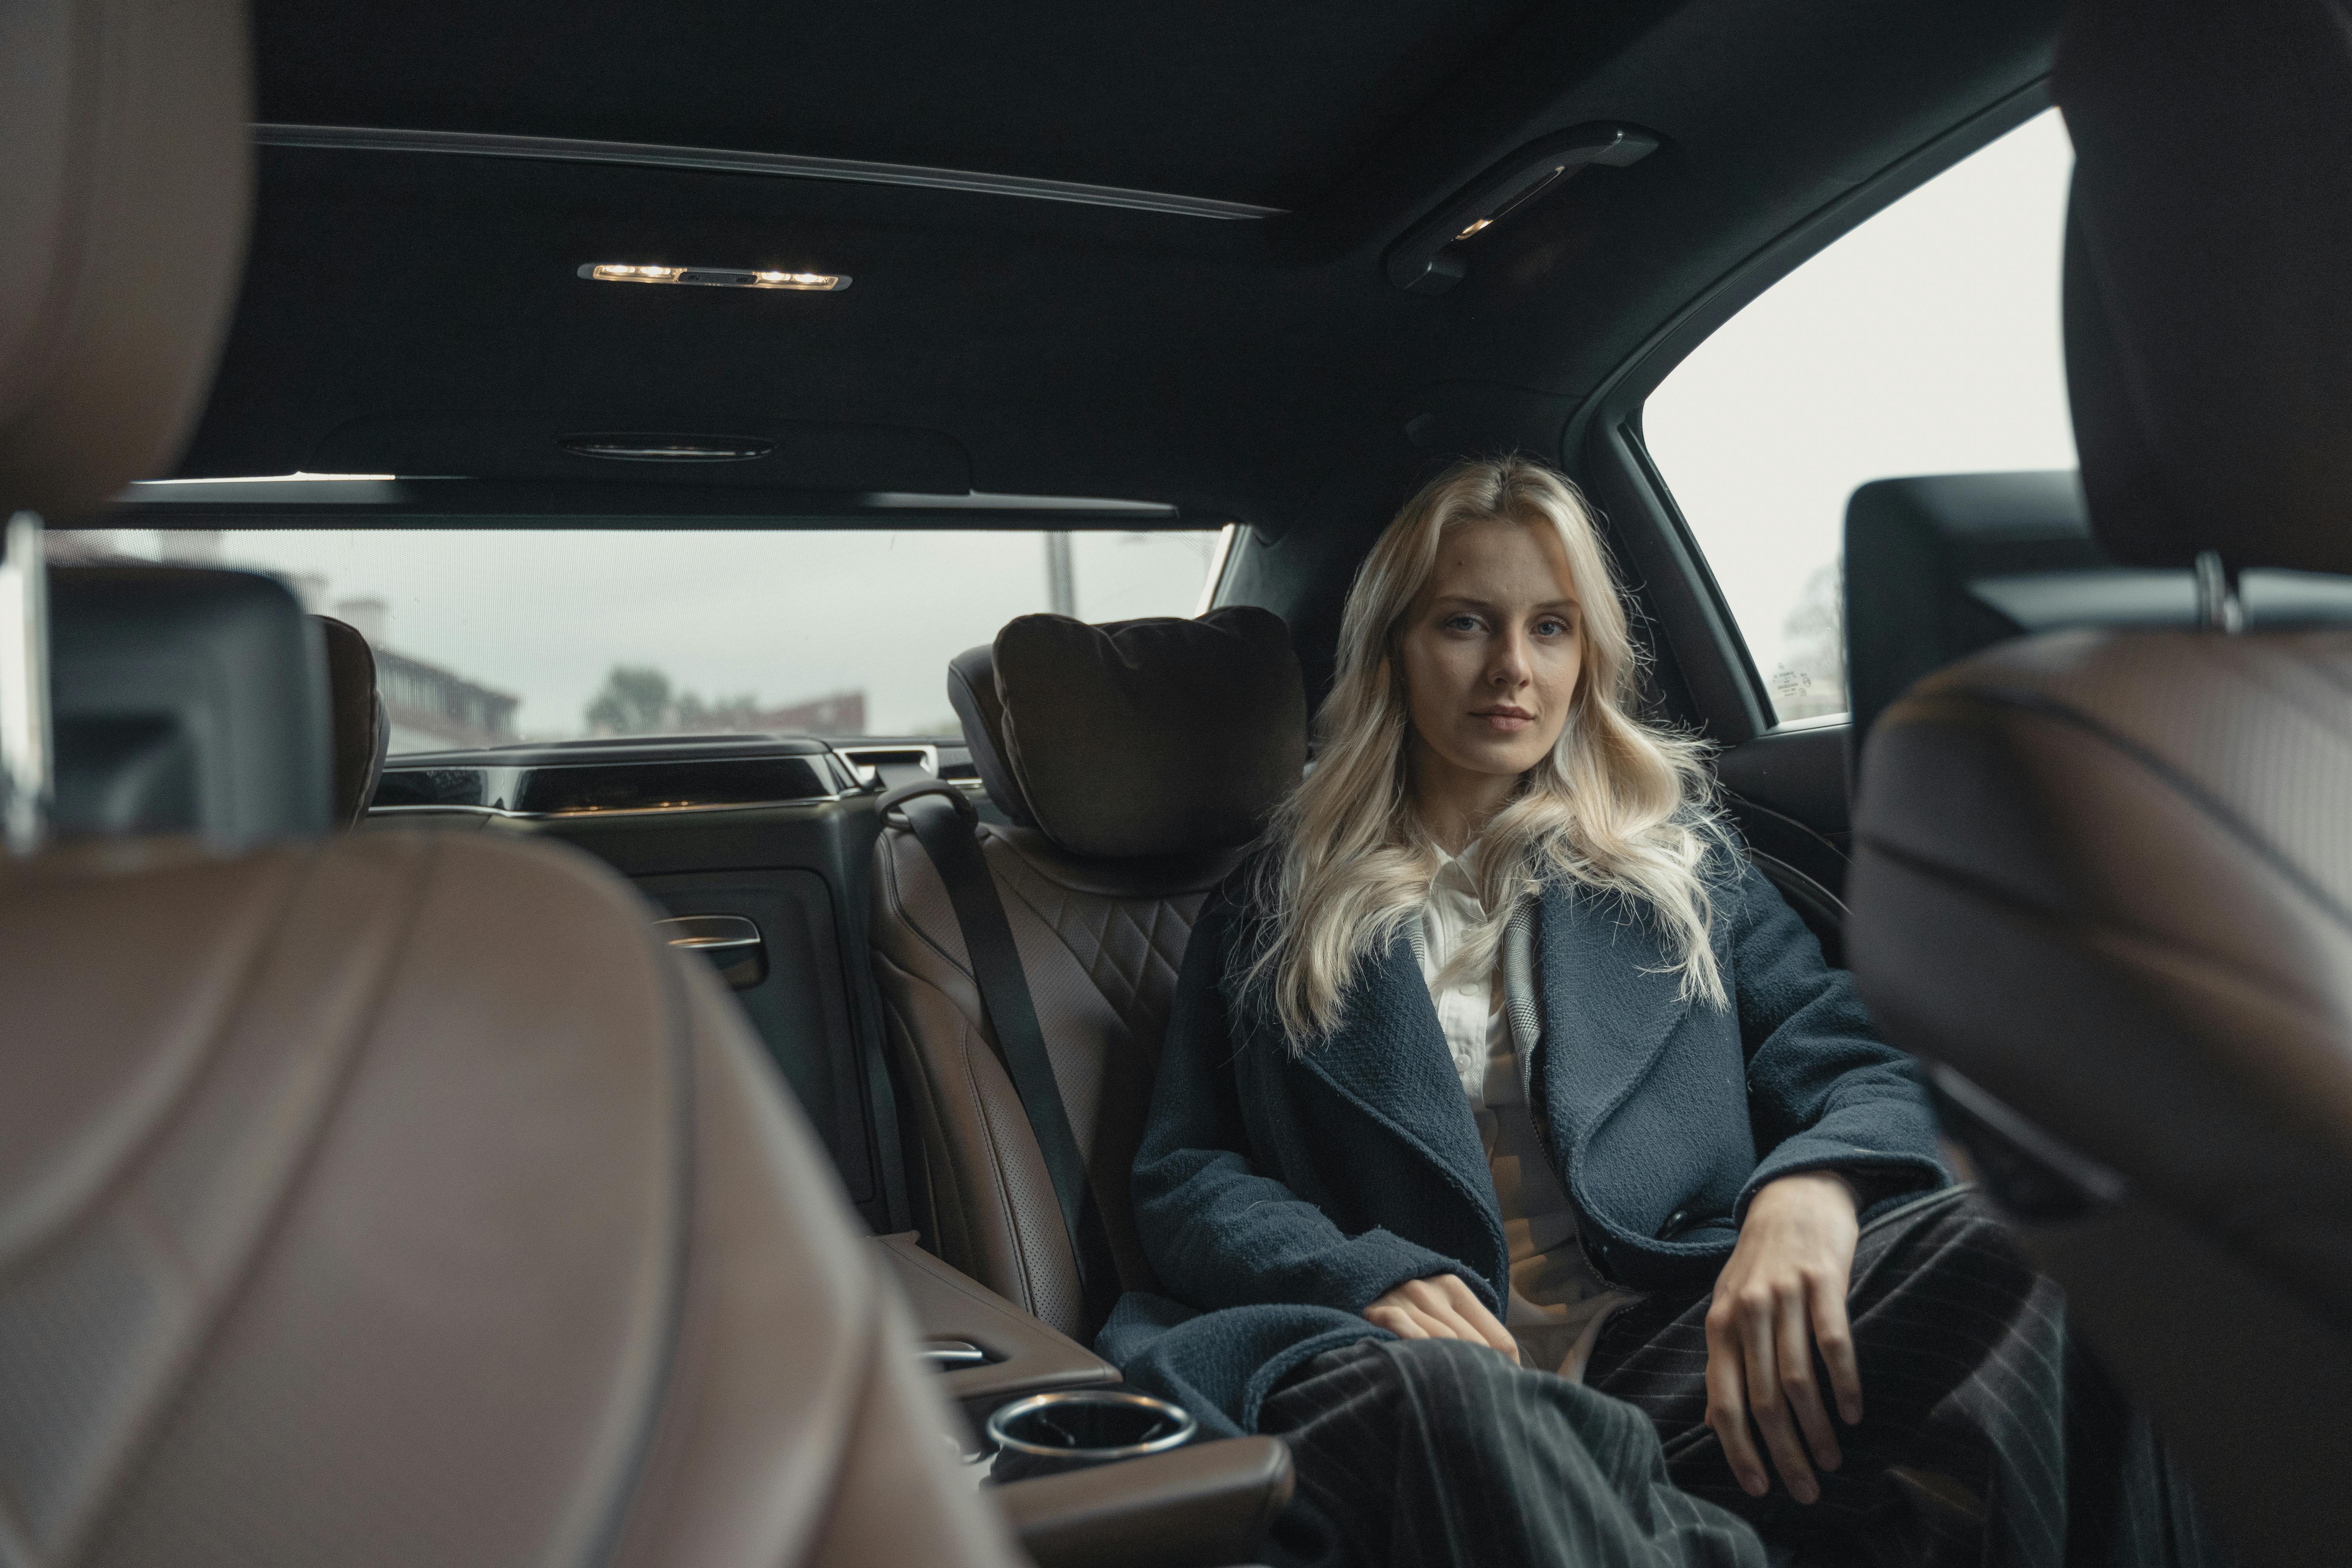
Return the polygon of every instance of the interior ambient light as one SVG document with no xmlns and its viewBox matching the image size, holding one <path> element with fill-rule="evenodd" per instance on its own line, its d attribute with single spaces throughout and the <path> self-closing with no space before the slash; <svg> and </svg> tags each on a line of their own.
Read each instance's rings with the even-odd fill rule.
<svg viewBox="0 0 2352 1568">
<path fill-rule="evenodd" d="M 853 280 L 846 275 L 803 271 L 607 263 L 582 265 L 577 270 L 580 277 L 598 281 L 676 284 L 709 287 L 781 289 L 803 291 L 836 291 L 846 289 Z"/>
<path fill-rule="evenodd" d="M 1457 241 L 1470 237 L 1494 224 L 1495 218 L 1490 216 L 1480 218 L 1461 230 L 1454 237 Z"/>
</svg>

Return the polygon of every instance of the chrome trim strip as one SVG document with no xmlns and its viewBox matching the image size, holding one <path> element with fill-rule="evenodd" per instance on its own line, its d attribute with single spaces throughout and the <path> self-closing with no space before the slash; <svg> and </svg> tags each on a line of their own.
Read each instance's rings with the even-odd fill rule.
<svg viewBox="0 0 2352 1568">
<path fill-rule="evenodd" d="M 682 805 L 576 809 L 554 812 L 522 812 L 497 806 L 454 805 L 370 805 L 368 816 L 412 814 L 467 814 L 518 820 L 546 821 L 769 809 L 835 804 L 847 797 L 839 793 L 773 800 Z"/>
<path fill-rule="evenodd" d="M 1085 1455 L 1082 1464 L 1093 1465 L 1148 1456 L 1182 1446 L 1199 1432 L 1198 1419 L 1188 1411 L 1165 1401 L 1129 1390 L 1109 1387 L 1048 1391 L 1015 1401 L 994 1411 L 984 1424 L 983 1437 L 1005 1450 L 1036 1458 L 1071 1459 Z M 1044 1446 L 1011 1436 L 1008 1432 L 1012 1423 L 1030 1411 L 1085 1404 L 1121 1405 L 1155 1414 L 1160 1423 L 1171 1426 L 1165 1434 L 1139 1442 L 1112 1447 L 1085 1448 Z"/>
<path fill-rule="evenodd" d="M 709 953 L 762 948 L 763 939 L 755 921 L 745 916 L 726 914 L 690 914 L 658 919 L 654 923 L 670 946 Z"/>
<path fill-rule="evenodd" d="M 0 532 L 0 824 L 8 853 L 26 857 L 38 850 L 47 834 L 54 784 L 45 542 L 41 517 L 22 510 L 8 517 Z"/>
<path fill-rule="evenodd" d="M 704 952 L 725 952 L 762 947 L 762 939 L 757 935 L 747 937 L 671 937 L 667 939 L 667 945 Z"/>
<path fill-rule="evenodd" d="M 920 754 L 922 767 L 936 779 L 940 767 L 940 747 L 937 743 L 917 742 L 893 745 L 885 743 L 862 745 L 855 742 L 846 742 L 835 748 L 836 753 L 862 784 L 872 785 L 878 776 L 878 763 L 856 761 L 860 753 L 916 752 Z"/>
<path fill-rule="evenodd" d="M 1182 509 L 1172 504 L 1104 498 L 1019 495 L 973 491 L 960 495 L 911 492 L 865 492 L 862 498 L 868 506 L 889 510 L 956 510 L 1032 512 L 1084 511 L 1167 517 L 1180 517 Z"/>
<path fill-rule="evenodd" d="M 1229 522 L 1220 531 L 1204 579 L 1202 589 L 1194 614 L 1194 619 L 1205 615 L 1214 606 L 1229 564 L 1240 525 Z"/>
<path fill-rule="evenodd" d="M 1224 220 L 1253 220 L 1286 216 L 1286 210 L 1234 202 L 1059 181 L 928 167 L 791 154 L 626 142 L 440 131 L 262 122 L 252 126 L 257 145 L 334 150 L 431 153 L 573 163 L 607 163 L 948 190 Z"/>
</svg>

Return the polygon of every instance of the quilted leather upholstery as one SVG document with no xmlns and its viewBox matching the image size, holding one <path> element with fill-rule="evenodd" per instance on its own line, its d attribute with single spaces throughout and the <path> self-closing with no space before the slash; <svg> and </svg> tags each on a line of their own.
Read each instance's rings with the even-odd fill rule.
<svg viewBox="0 0 2352 1568">
<path fill-rule="evenodd" d="M 893 1058 L 916 1132 L 911 1194 L 924 1241 L 944 1259 L 1066 1333 L 1083 1330 L 1077 1274 L 1046 1172 L 984 1018 L 944 885 L 909 831 L 890 826 L 877 844 L 873 946 Z M 983 847 L 1007 910 L 1058 1083 L 1094 1184 L 1123 1285 L 1148 1289 L 1152 1278 L 1133 1234 L 1127 1186 L 1184 947 L 1206 896 L 1239 859 L 1238 850 L 1156 860 L 1106 861 L 1070 856 L 1033 829 L 982 827 Z"/>
</svg>

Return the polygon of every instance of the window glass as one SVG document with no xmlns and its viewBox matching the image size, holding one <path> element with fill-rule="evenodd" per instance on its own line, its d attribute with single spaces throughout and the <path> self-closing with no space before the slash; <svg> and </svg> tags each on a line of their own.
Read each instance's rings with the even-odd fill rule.
<svg viewBox="0 0 2352 1568">
<path fill-rule="evenodd" d="M 801 731 L 830 736 L 958 733 L 945 693 L 947 661 L 1019 615 L 1055 607 L 1055 540 L 1066 542 L 1071 610 L 1089 621 L 1195 613 L 1216 548 L 1216 532 L 852 531 L 305 530 L 156 532 L 127 530 L 51 534 L 52 559 L 175 560 L 257 569 L 281 575 L 312 609 L 352 621 L 376 649 L 394 752 L 628 733 Z"/>
<path fill-rule="evenodd" d="M 2064 384 L 2059 312 L 2063 213 L 2073 151 L 2054 110 L 2037 117 L 1887 208 L 1792 272 L 1711 336 L 1649 397 L 1643 415 L 1644 441 L 1715 574 L 1782 722 L 1846 711 L 1839 571 L 1844 504 L 1858 485 L 1879 477 L 2071 468 L 2075 459 Z"/>
</svg>

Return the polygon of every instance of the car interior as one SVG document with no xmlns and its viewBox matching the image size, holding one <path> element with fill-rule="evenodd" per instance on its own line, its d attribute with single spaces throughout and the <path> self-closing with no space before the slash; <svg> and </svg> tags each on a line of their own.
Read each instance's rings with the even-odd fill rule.
<svg viewBox="0 0 2352 1568">
<path fill-rule="evenodd" d="M 905 1563 L 1209 1568 L 1257 1562 L 1294 1483 L 1279 1440 L 1137 1437 L 1115 1462 L 1007 1479 L 1006 1412 L 1035 1395 L 1119 1387 L 1089 1341 L 1120 1289 L 1160 1289 L 1128 1214 L 1128 1180 L 1191 927 L 1307 766 L 1352 574 L 1399 503 L 1448 459 L 1519 450 L 1559 467 L 1593 500 L 1634 612 L 1649 717 L 1703 737 L 1743 847 L 1927 1070 L 1948 1131 L 2252 1563 L 2335 1562 L 2352 1521 L 2335 1468 L 2352 1380 L 2352 338 L 2336 279 L 2352 258 L 2352 58 L 2317 0 L 2296 0 L 2259 40 L 2181 0 L 2136 27 L 2107 0 L 1406 3 L 1373 8 L 874 7 L 32 0 L 0 12 L 0 1559 L 31 1563 Z M 2072 142 L 2063 353 L 2079 463 L 1847 476 L 1824 520 L 1823 664 L 1747 611 L 1748 587 L 1644 417 L 1663 386 L 1780 283 L 2057 106 Z M 781 621 L 814 613 L 756 563 L 835 540 L 894 542 L 855 569 L 851 656 L 903 642 L 929 706 L 701 710 L 656 693 L 648 721 L 551 720 L 310 584 L 309 541 L 350 541 L 544 643 L 531 578 L 495 576 L 493 545 L 591 563 L 684 552 Z M 2231 212 L 2234 244 L 2160 243 L 2183 197 Z M 963 549 L 1027 552 L 1004 616 Z M 1122 539 L 1139 586 L 1127 601 L 1087 597 Z M 2213 125 L 2275 127 L 2263 158 Z"/>
</svg>

